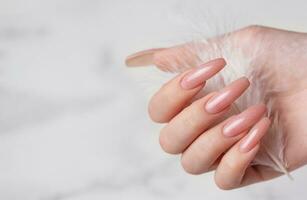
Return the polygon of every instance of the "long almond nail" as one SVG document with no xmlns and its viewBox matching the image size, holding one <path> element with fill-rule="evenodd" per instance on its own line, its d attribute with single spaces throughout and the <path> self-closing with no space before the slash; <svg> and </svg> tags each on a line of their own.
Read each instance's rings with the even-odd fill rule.
<svg viewBox="0 0 307 200">
<path fill-rule="evenodd" d="M 240 97 L 243 92 L 248 88 L 250 84 L 247 78 L 243 77 L 233 82 L 225 88 L 219 92 L 208 101 L 205 106 L 205 109 L 208 113 L 215 114 L 222 111 L 223 110 L 227 107 L 231 105 L 236 99 Z"/>
<path fill-rule="evenodd" d="M 262 104 L 258 104 L 260 105 L 255 105 L 250 107 L 243 112 L 236 116 L 231 120 L 226 123 L 223 128 L 223 134 L 228 137 L 231 137 L 236 136 L 240 134 L 252 126 L 260 120 L 266 112 L 266 106 Z"/>
<path fill-rule="evenodd" d="M 127 57 L 125 62 L 127 66 L 131 67 L 144 66 L 150 65 L 153 64 L 153 58 L 155 53 L 160 51 L 165 49 L 163 48 L 156 48 L 154 49 L 150 49 L 138 52 L 131 55 Z"/>
<path fill-rule="evenodd" d="M 182 80 L 181 83 L 182 88 L 186 89 L 190 89 L 194 88 L 203 83 L 214 75 L 222 69 L 226 64 L 225 60 L 221 58 L 219 58 L 206 63 L 201 65 L 193 70 L 187 74 L 185 76 Z"/>
<path fill-rule="evenodd" d="M 268 130 L 270 125 L 270 121 L 269 118 L 265 117 L 266 118 L 261 119 L 249 132 L 246 137 L 242 139 L 239 149 L 243 153 L 249 152 L 251 150 L 260 142 L 261 138 L 265 135 Z"/>
</svg>

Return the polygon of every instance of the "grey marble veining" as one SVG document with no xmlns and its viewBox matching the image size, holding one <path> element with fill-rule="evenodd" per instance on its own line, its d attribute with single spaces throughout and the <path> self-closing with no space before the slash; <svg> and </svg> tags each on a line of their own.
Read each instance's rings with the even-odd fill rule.
<svg viewBox="0 0 307 200">
<path fill-rule="evenodd" d="M 150 1 L 68 0 L 28 0 L 2 0 L 0 4 L 0 163 L 0 199 L 11 200 L 40 200 L 153 199 L 237 199 L 271 199 L 304 199 L 307 173 L 305 168 L 293 173 L 295 181 L 291 182 L 285 177 L 251 187 L 225 192 L 216 188 L 211 173 L 200 176 L 191 176 L 184 173 L 180 166 L 179 157 L 168 156 L 161 151 L 158 144 L 158 133 L 160 126 L 152 124 L 147 117 L 146 105 L 149 95 L 159 83 L 153 84 L 159 74 L 153 69 L 128 69 L 124 67 L 123 60 L 126 55 L 142 48 L 167 44 L 180 39 L 179 22 L 172 22 L 176 13 L 185 1 Z M 307 5 L 297 1 L 283 3 L 277 10 L 262 9 L 263 13 L 257 13 L 245 1 L 231 1 L 235 11 L 245 7 L 250 13 L 251 21 L 238 20 L 240 26 L 256 21 L 273 25 L 307 30 L 305 9 Z M 222 13 L 228 1 L 207 1 L 192 1 L 188 4 L 213 5 L 220 8 Z M 258 9 L 271 4 L 266 1 L 252 2 Z M 283 8 L 287 5 L 296 8 L 286 16 Z M 279 16 L 278 20 L 272 16 Z"/>
</svg>

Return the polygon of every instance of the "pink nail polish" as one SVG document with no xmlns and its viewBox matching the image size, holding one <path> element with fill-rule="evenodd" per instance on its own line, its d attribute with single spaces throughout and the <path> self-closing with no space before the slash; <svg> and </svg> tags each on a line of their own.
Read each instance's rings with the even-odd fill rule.
<svg viewBox="0 0 307 200">
<path fill-rule="evenodd" d="M 255 105 L 250 107 L 243 112 L 236 116 L 231 120 L 226 123 L 223 128 L 223 134 L 228 137 L 231 137 L 236 136 L 240 134 L 252 126 L 261 119 L 266 112 L 266 106 L 262 104 L 258 104 L 260 105 Z"/>
<path fill-rule="evenodd" d="M 203 64 L 198 67 L 194 69 L 186 75 L 185 76 L 182 80 L 181 83 L 182 88 L 187 89 L 192 89 L 203 83 L 214 75 L 222 69 L 226 64 L 225 60 L 221 58 L 210 61 L 210 62 Z"/>
<path fill-rule="evenodd" d="M 270 125 L 270 121 L 269 118 L 265 117 L 266 118 L 261 119 L 249 132 L 246 137 L 242 139 L 239 149 L 243 153 L 249 152 L 251 150 L 260 142 L 261 138 L 265 135 L 268 130 Z"/>
<path fill-rule="evenodd" d="M 247 78 L 243 77 L 233 82 L 221 91 L 216 95 L 211 98 L 205 105 L 205 109 L 208 113 L 215 114 L 219 112 L 220 112 L 232 104 L 236 99 L 240 97 L 243 92 L 248 88 L 250 84 Z"/>
<path fill-rule="evenodd" d="M 144 66 L 153 64 L 153 58 L 154 54 L 160 51 L 164 50 L 164 48 L 158 48 L 154 49 L 150 49 L 138 52 L 128 56 L 125 62 L 128 67 L 131 67 Z"/>
</svg>

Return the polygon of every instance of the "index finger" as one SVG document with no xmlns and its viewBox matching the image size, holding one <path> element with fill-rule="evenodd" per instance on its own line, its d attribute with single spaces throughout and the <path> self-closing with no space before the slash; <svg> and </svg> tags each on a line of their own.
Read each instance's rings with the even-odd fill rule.
<svg viewBox="0 0 307 200">
<path fill-rule="evenodd" d="M 179 75 L 164 85 L 152 98 L 149 104 L 149 114 L 153 121 L 162 123 L 167 122 L 180 112 L 193 98 L 203 87 L 206 81 L 220 71 L 226 64 L 225 60 L 221 58 L 211 61 L 191 70 L 190 70 Z"/>
</svg>

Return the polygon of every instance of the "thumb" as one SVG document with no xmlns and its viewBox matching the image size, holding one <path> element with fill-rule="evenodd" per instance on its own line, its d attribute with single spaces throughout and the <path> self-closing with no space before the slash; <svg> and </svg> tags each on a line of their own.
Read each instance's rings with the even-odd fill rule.
<svg viewBox="0 0 307 200">
<path fill-rule="evenodd" d="M 150 49 L 137 52 L 128 56 L 125 61 L 125 64 L 129 67 L 135 67 L 151 65 L 153 64 L 153 60 L 155 53 L 161 52 L 162 51 L 166 49 L 164 48 L 153 48 L 155 49 Z"/>
<path fill-rule="evenodd" d="M 165 71 L 178 72 L 186 70 L 188 68 L 194 67 L 200 60 L 197 55 L 193 48 L 192 49 L 190 44 L 186 43 L 186 44 L 179 45 L 167 48 L 160 48 L 152 49 L 141 51 L 131 55 L 126 58 L 126 65 L 130 67 L 145 66 L 152 65 L 156 65 L 160 70 Z"/>
<path fill-rule="evenodd" d="M 167 48 L 159 48 L 142 51 L 136 53 L 131 55 L 126 58 L 126 65 L 130 67 L 145 66 L 152 65 L 156 65 L 159 69 L 163 71 L 176 72 L 182 72 L 193 67 L 199 66 L 202 63 L 214 58 L 221 57 L 216 53 L 220 51 L 216 51 L 219 46 L 221 39 L 221 37 L 212 39 L 205 42 L 190 42 L 183 44 Z"/>
</svg>

